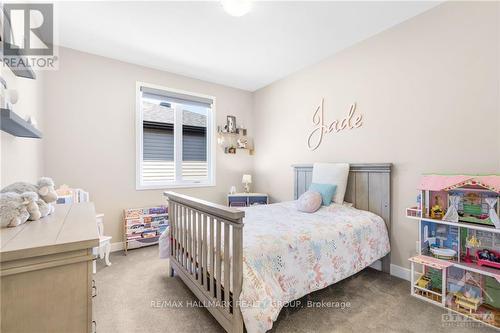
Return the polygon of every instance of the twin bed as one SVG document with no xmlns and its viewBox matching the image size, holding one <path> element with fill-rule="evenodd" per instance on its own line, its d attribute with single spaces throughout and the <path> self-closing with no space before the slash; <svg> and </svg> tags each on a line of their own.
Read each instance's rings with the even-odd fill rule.
<svg viewBox="0 0 500 333">
<path fill-rule="evenodd" d="M 333 204 L 321 208 L 314 213 L 304 213 L 297 210 L 294 201 L 246 208 L 238 210 L 171 192 L 164 193 L 168 200 L 170 220 L 170 254 L 171 276 L 175 272 L 202 302 L 227 332 L 243 332 L 244 328 L 250 333 L 267 331 L 271 328 L 281 309 L 289 302 L 328 286 L 354 274 L 380 260 L 383 272 L 389 272 L 390 260 L 390 182 L 391 164 L 353 164 L 350 169 L 345 200 L 353 204 Z M 312 176 L 312 165 L 294 165 L 294 194 L 295 200 L 310 187 Z"/>
</svg>

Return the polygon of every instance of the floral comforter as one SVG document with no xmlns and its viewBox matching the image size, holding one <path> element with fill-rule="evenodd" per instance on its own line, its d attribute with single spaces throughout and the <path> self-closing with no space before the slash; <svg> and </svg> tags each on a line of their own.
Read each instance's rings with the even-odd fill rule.
<svg viewBox="0 0 500 333">
<path fill-rule="evenodd" d="M 271 328 L 281 309 L 286 303 L 337 282 L 358 272 L 389 253 L 390 247 L 387 229 L 382 218 L 372 213 L 337 204 L 322 208 L 313 214 L 304 213 L 297 210 L 293 201 L 268 205 L 245 208 L 246 215 L 244 220 L 243 237 L 243 284 L 240 298 L 242 315 L 248 333 L 265 332 Z"/>
</svg>

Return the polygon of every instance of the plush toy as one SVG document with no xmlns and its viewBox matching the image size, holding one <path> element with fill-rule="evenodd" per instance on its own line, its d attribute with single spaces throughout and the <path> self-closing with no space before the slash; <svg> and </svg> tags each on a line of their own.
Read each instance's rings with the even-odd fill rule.
<svg viewBox="0 0 500 333">
<path fill-rule="evenodd" d="M 0 193 L 0 225 L 2 228 L 7 227 L 14 227 L 20 225 L 24 223 L 29 219 L 30 215 L 27 208 L 29 201 L 22 198 L 20 194 L 12 192 Z"/>
<path fill-rule="evenodd" d="M 27 192 L 34 192 L 38 194 L 40 198 L 37 202 L 41 213 L 43 217 L 50 214 L 54 211 L 54 206 L 51 204 L 57 200 L 57 194 L 55 190 L 55 185 L 52 179 L 47 177 L 43 177 L 38 180 L 37 185 L 35 185 L 25 182 L 17 182 L 10 185 L 1 190 L 2 193 L 9 192 L 14 192 L 20 194 Z"/>
<path fill-rule="evenodd" d="M 54 209 L 54 206 L 51 204 L 47 204 L 46 202 L 39 198 L 37 201 L 37 204 L 41 214 L 41 217 L 44 217 L 53 213 Z"/>
<path fill-rule="evenodd" d="M 23 203 L 27 205 L 26 206 L 27 210 L 30 215 L 28 220 L 34 221 L 39 220 L 42 216 L 41 212 L 37 203 L 39 199 L 38 195 L 34 192 L 24 192 L 21 196 L 23 199 Z"/>
</svg>

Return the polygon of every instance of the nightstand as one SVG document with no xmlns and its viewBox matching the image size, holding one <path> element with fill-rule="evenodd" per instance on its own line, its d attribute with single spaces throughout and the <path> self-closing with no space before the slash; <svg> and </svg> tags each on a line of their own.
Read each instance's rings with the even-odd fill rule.
<svg viewBox="0 0 500 333">
<path fill-rule="evenodd" d="M 261 193 L 236 193 L 234 194 L 228 194 L 227 198 L 228 202 L 228 206 L 233 207 L 246 207 L 256 205 L 268 204 L 268 195 Z"/>
</svg>

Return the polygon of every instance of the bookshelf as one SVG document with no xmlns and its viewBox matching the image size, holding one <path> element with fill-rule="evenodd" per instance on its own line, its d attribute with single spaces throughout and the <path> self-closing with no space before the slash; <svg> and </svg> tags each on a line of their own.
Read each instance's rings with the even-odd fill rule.
<svg viewBox="0 0 500 333">
<path fill-rule="evenodd" d="M 128 250 L 158 244 L 159 238 L 161 234 L 168 226 L 168 208 L 162 204 L 158 206 L 138 208 L 124 209 L 124 240 L 125 244 L 124 249 L 126 255 Z"/>
</svg>

